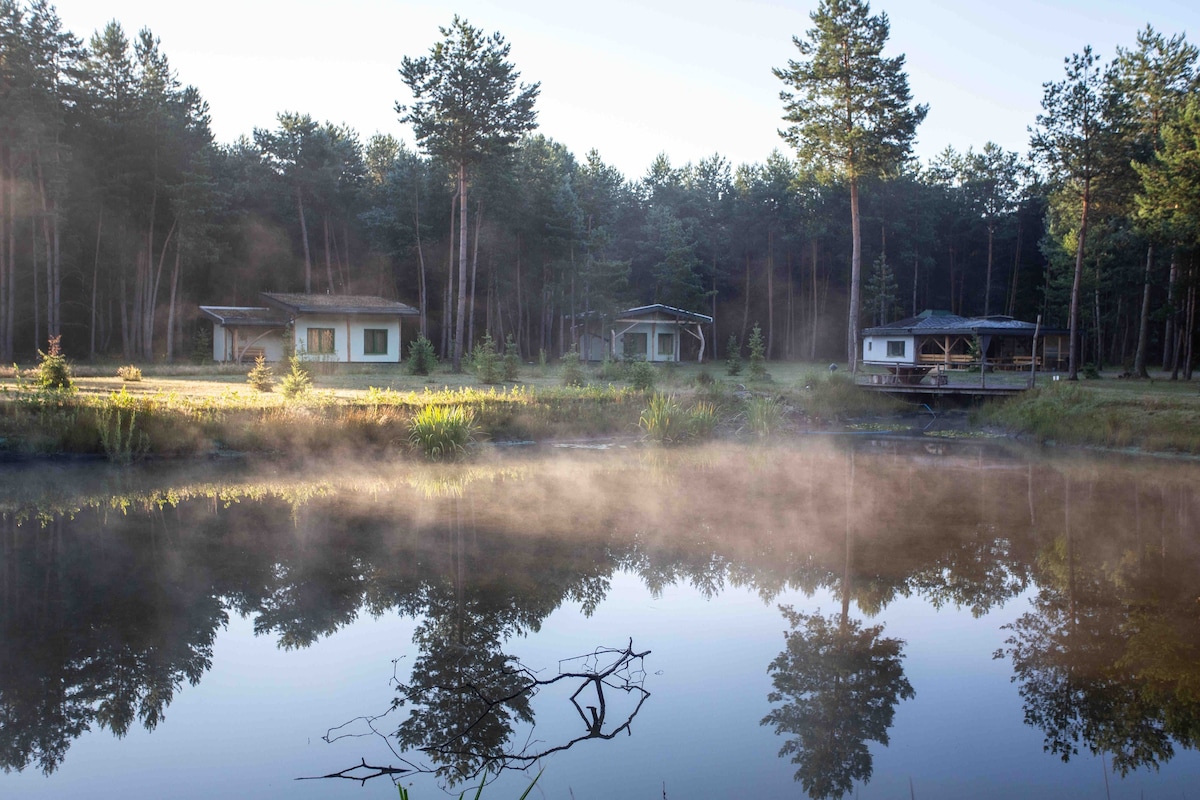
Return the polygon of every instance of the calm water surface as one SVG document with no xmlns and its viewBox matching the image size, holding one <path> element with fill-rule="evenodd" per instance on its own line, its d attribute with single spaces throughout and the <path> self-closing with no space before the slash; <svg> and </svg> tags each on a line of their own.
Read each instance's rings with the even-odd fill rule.
<svg viewBox="0 0 1200 800">
<path fill-rule="evenodd" d="M 44 466 L 0 470 L 0 798 L 186 797 L 395 797 L 399 779 L 416 800 L 444 796 L 508 766 L 484 798 L 516 798 L 542 768 L 533 798 L 823 797 L 1172 798 L 1200 796 L 1200 469 L 1193 463 L 1046 454 L 952 442 L 814 439 L 784 447 L 718 446 L 676 450 L 550 450 L 485 458 L 467 466 L 345 465 L 290 470 L 239 466 L 132 470 Z M 321 777 L 363 764 L 411 771 L 357 781 Z"/>
</svg>

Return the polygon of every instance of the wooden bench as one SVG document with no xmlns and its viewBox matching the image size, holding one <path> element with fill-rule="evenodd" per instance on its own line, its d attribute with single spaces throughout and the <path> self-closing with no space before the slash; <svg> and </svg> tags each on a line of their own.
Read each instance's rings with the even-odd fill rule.
<svg viewBox="0 0 1200 800">
<path fill-rule="evenodd" d="M 238 363 L 252 362 L 256 361 L 258 357 L 262 356 L 265 357 L 265 348 L 250 346 L 241 351 Z"/>
</svg>

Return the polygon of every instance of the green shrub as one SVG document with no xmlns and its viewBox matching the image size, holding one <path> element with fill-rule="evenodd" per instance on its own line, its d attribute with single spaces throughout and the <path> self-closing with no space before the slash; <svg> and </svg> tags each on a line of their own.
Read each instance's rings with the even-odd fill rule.
<svg viewBox="0 0 1200 800">
<path fill-rule="evenodd" d="M 494 341 L 489 333 L 485 333 L 483 340 L 476 346 L 472 354 L 472 367 L 476 376 L 482 383 L 490 385 L 500 383 L 503 377 L 503 367 L 500 356 L 497 354 Z"/>
<path fill-rule="evenodd" d="M 61 336 L 54 336 L 49 339 L 48 352 L 38 351 L 41 358 L 38 370 L 38 384 L 42 387 L 48 389 L 66 389 L 71 388 L 72 382 L 69 364 L 61 351 Z"/>
<path fill-rule="evenodd" d="M 653 365 L 643 360 L 638 360 L 633 362 L 628 366 L 630 383 L 633 388 L 640 391 L 651 391 L 655 387 L 656 375 Z"/>
<path fill-rule="evenodd" d="M 140 368 L 134 365 L 127 365 L 117 368 L 117 376 L 125 382 L 140 382 L 143 377 Z"/>
<path fill-rule="evenodd" d="M 746 424 L 750 431 L 760 437 L 766 438 L 779 430 L 785 418 L 784 405 L 773 397 L 754 396 L 749 399 L 746 405 L 745 416 Z"/>
<path fill-rule="evenodd" d="M 193 336 L 191 351 L 188 359 L 195 365 L 211 363 L 213 356 L 213 346 L 211 329 L 206 324 L 202 324 L 197 327 Z"/>
<path fill-rule="evenodd" d="M 727 345 L 726 364 L 726 371 L 729 376 L 736 376 L 741 373 L 743 366 L 741 355 L 741 347 L 740 342 L 736 334 L 731 334 Z"/>
<path fill-rule="evenodd" d="M 607 350 L 596 371 L 596 377 L 601 380 L 606 381 L 624 380 L 625 374 L 624 367 L 622 362 L 614 361 L 611 357 Z"/>
<path fill-rule="evenodd" d="M 248 381 L 251 387 L 260 392 L 271 392 L 275 382 L 275 378 L 272 369 L 266 364 L 264 355 L 258 355 L 255 360 L 255 366 L 251 369 L 247 375 Z"/>
<path fill-rule="evenodd" d="M 748 341 L 749 359 L 749 379 L 756 381 L 770 380 L 770 376 L 766 368 L 765 347 L 761 330 L 758 324 L 755 324 Z"/>
<path fill-rule="evenodd" d="M 295 354 L 289 359 L 291 370 L 280 382 L 280 392 L 286 400 L 298 399 L 307 394 L 311 389 L 313 384 L 312 379 L 300 355 Z"/>
<path fill-rule="evenodd" d="M 718 409 L 715 403 L 704 401 L 699 401 L 689 409 L 685 423 L 685 430 L 690 438 L 706 439 L 711 437 L 719 421 Z"/>
<path fill-rule="evenodd" d="M 436 368 L 438 361 L 432 343 L 425 336 L 420 336 L 410 343 L 407 372 L 412 375 L 428 375 Z"/>
<path fill-rule="evenodd" d="M 149 450 L 150 445 L 148 436 L 137 428 L 137 411 L 132 408 L 125 410 L 120 403 L 110 401 L 97 411 L 97 428 L 102 448 L 108 460 L 116 464 L 127 465 L 143 457 Z"/>
<path fill-rule="evenodd" d="M 431 460 L 455 459 L 463 455 L 474 440 L 477 431 L 474 411 L 461 405 L 439 405 L 429 404 L 420 409 L 409 423 L 409 442 Z"/>
<path fill-rule="evenodd" d="M 519 349 L 513 336 L 511 333 L 506 337 L 503 360 L 503 377 L 506 382 L 515 382 L 519 379 L 520 359 Z"/>
<path fill-rule="evenodd" d="M 573 349 L 562 357 L 561 382 L 566 386 L 583 386 L 585 382 L 585 377 L 582 369 L 580 357 L 577 351 Z"/>
<path fill-rule="evenodd" d="M 673 395 L 655 393 L 650 397 L 648 407 L 641 412 L 638 424 L 646 437 L 656 442 L 665 444 L 678 440 L 683 434 L 682 410 Z"/>
</svg>

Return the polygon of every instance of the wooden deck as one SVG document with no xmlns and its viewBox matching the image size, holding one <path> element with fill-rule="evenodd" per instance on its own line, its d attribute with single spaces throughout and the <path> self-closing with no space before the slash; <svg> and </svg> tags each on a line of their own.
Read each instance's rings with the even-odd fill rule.
<svg viewBox="0 0 1200 800">
<path fill-rule="evenodd" d="M 935 397 L 957 396 L 967 398 L 999 397 L 1015 395 L 1025 391 L 1028 387 L 1029 377 L 1027 372 L 981 373 L 967 373 L 935 371 L 923 376 L 919 374 L 860 374 L 855 382 L 863 389 L 899 395 L 917 395 Z"/>
</svg>

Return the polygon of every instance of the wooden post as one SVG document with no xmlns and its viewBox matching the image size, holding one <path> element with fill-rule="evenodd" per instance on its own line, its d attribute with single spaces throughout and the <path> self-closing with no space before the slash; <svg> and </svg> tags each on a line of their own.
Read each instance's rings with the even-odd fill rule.
<svg viewBox="0 0 1200 800">
<path fill-rule="evenodd" d="M 1032 350 L 1031 367 L 1028 388 L 1032 389 L 1035 385 L 1036 375 L 1037 359 L 1038 347 L 1037 349 L 1038 339 L 1042 317 L 1039 313 L 1036 319 Z"/>
</svg>

